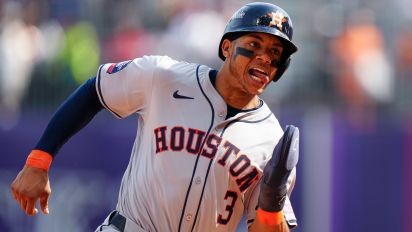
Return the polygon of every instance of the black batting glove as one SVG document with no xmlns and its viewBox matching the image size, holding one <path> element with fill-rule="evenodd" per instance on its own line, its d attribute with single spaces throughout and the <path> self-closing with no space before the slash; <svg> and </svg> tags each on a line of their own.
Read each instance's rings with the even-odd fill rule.
<svg viewBox="0 0 412 232">
<path fill-rule="evenodd" d="M 263 170 L 263 175 L 261 183 L 261 188 L 258 202 L 258 206 L 263 210 L 270 212 L 277 212 L 283 210 L 287 192 L 287 181 L 291 172 L 298 162 L 299 154 L 299 129 L 292 125 L 287 125 L 284 134 L 276 146 L 274 150 L 271 158 Z"/>
</svg>

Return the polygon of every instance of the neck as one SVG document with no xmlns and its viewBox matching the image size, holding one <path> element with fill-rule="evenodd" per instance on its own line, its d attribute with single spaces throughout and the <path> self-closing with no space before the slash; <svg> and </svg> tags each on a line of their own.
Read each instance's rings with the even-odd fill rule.
<svg viewBox="0 0 412 232">
<path fill-rule="evenodd" d="M 221 69 L 217 74 L 215 87 L 217 91 L 222 97 L 227 104 L 237 109 L 243 109 L 243 110 L 255 108 L 259 105 L 259 99 L 257 95 L 251 95 L 246 93 L 242 91 L 238 88 L 227 82 L 229 82 L 225 77 Z"/>
</svg>

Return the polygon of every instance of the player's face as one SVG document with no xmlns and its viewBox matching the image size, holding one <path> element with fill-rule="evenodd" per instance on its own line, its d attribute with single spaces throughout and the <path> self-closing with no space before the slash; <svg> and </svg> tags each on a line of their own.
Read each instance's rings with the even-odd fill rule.
<svg viewBox="0 0 412 232">
<path fill-rule="evenodd" d="M 277 70 L 276 62 L 280 60 L 283 49 L 283 46 L 280 40 L 275 36 L 264 33 L 250 33 L 230 42 L 228 49 L 227 56 L 229 64 L 229 70 L 232 75 L 231 76 L 236 79 L 237 85 L 239 87 L 248 94 L 255 95 L 261 94 L 267 86 L 273 79 Z"/>
</svg>

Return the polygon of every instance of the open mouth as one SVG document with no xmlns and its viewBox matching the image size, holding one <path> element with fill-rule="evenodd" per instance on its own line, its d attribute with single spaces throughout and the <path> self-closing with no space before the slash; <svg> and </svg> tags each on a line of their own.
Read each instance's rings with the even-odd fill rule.
<svg viewBox="0 0 412 232">
<path fill-rule="evenodd" d="M 264 69 L 256 68 L 252 68 L 248 71 L 252 79 L 256 81 L 262 83 L 260 84 L 265 84 L 269 82 L 269 77 L 268 73 L 263 70 Z"/>
</svg>

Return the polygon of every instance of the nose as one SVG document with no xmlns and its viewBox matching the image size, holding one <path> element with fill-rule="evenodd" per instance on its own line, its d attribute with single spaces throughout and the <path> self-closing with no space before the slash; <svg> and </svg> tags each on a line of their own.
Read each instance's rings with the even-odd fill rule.
<svg viewBox="0 0 412 232">
<path fill-rule="evenodd" d="M 266 63 L 270 64 L 272 60 L 269 54 L 270 53 L 266 51 L 262 49 L 257 52 L 256 53 L 256 58 L 261 60 L 265 62 Z"/>
</svg>

